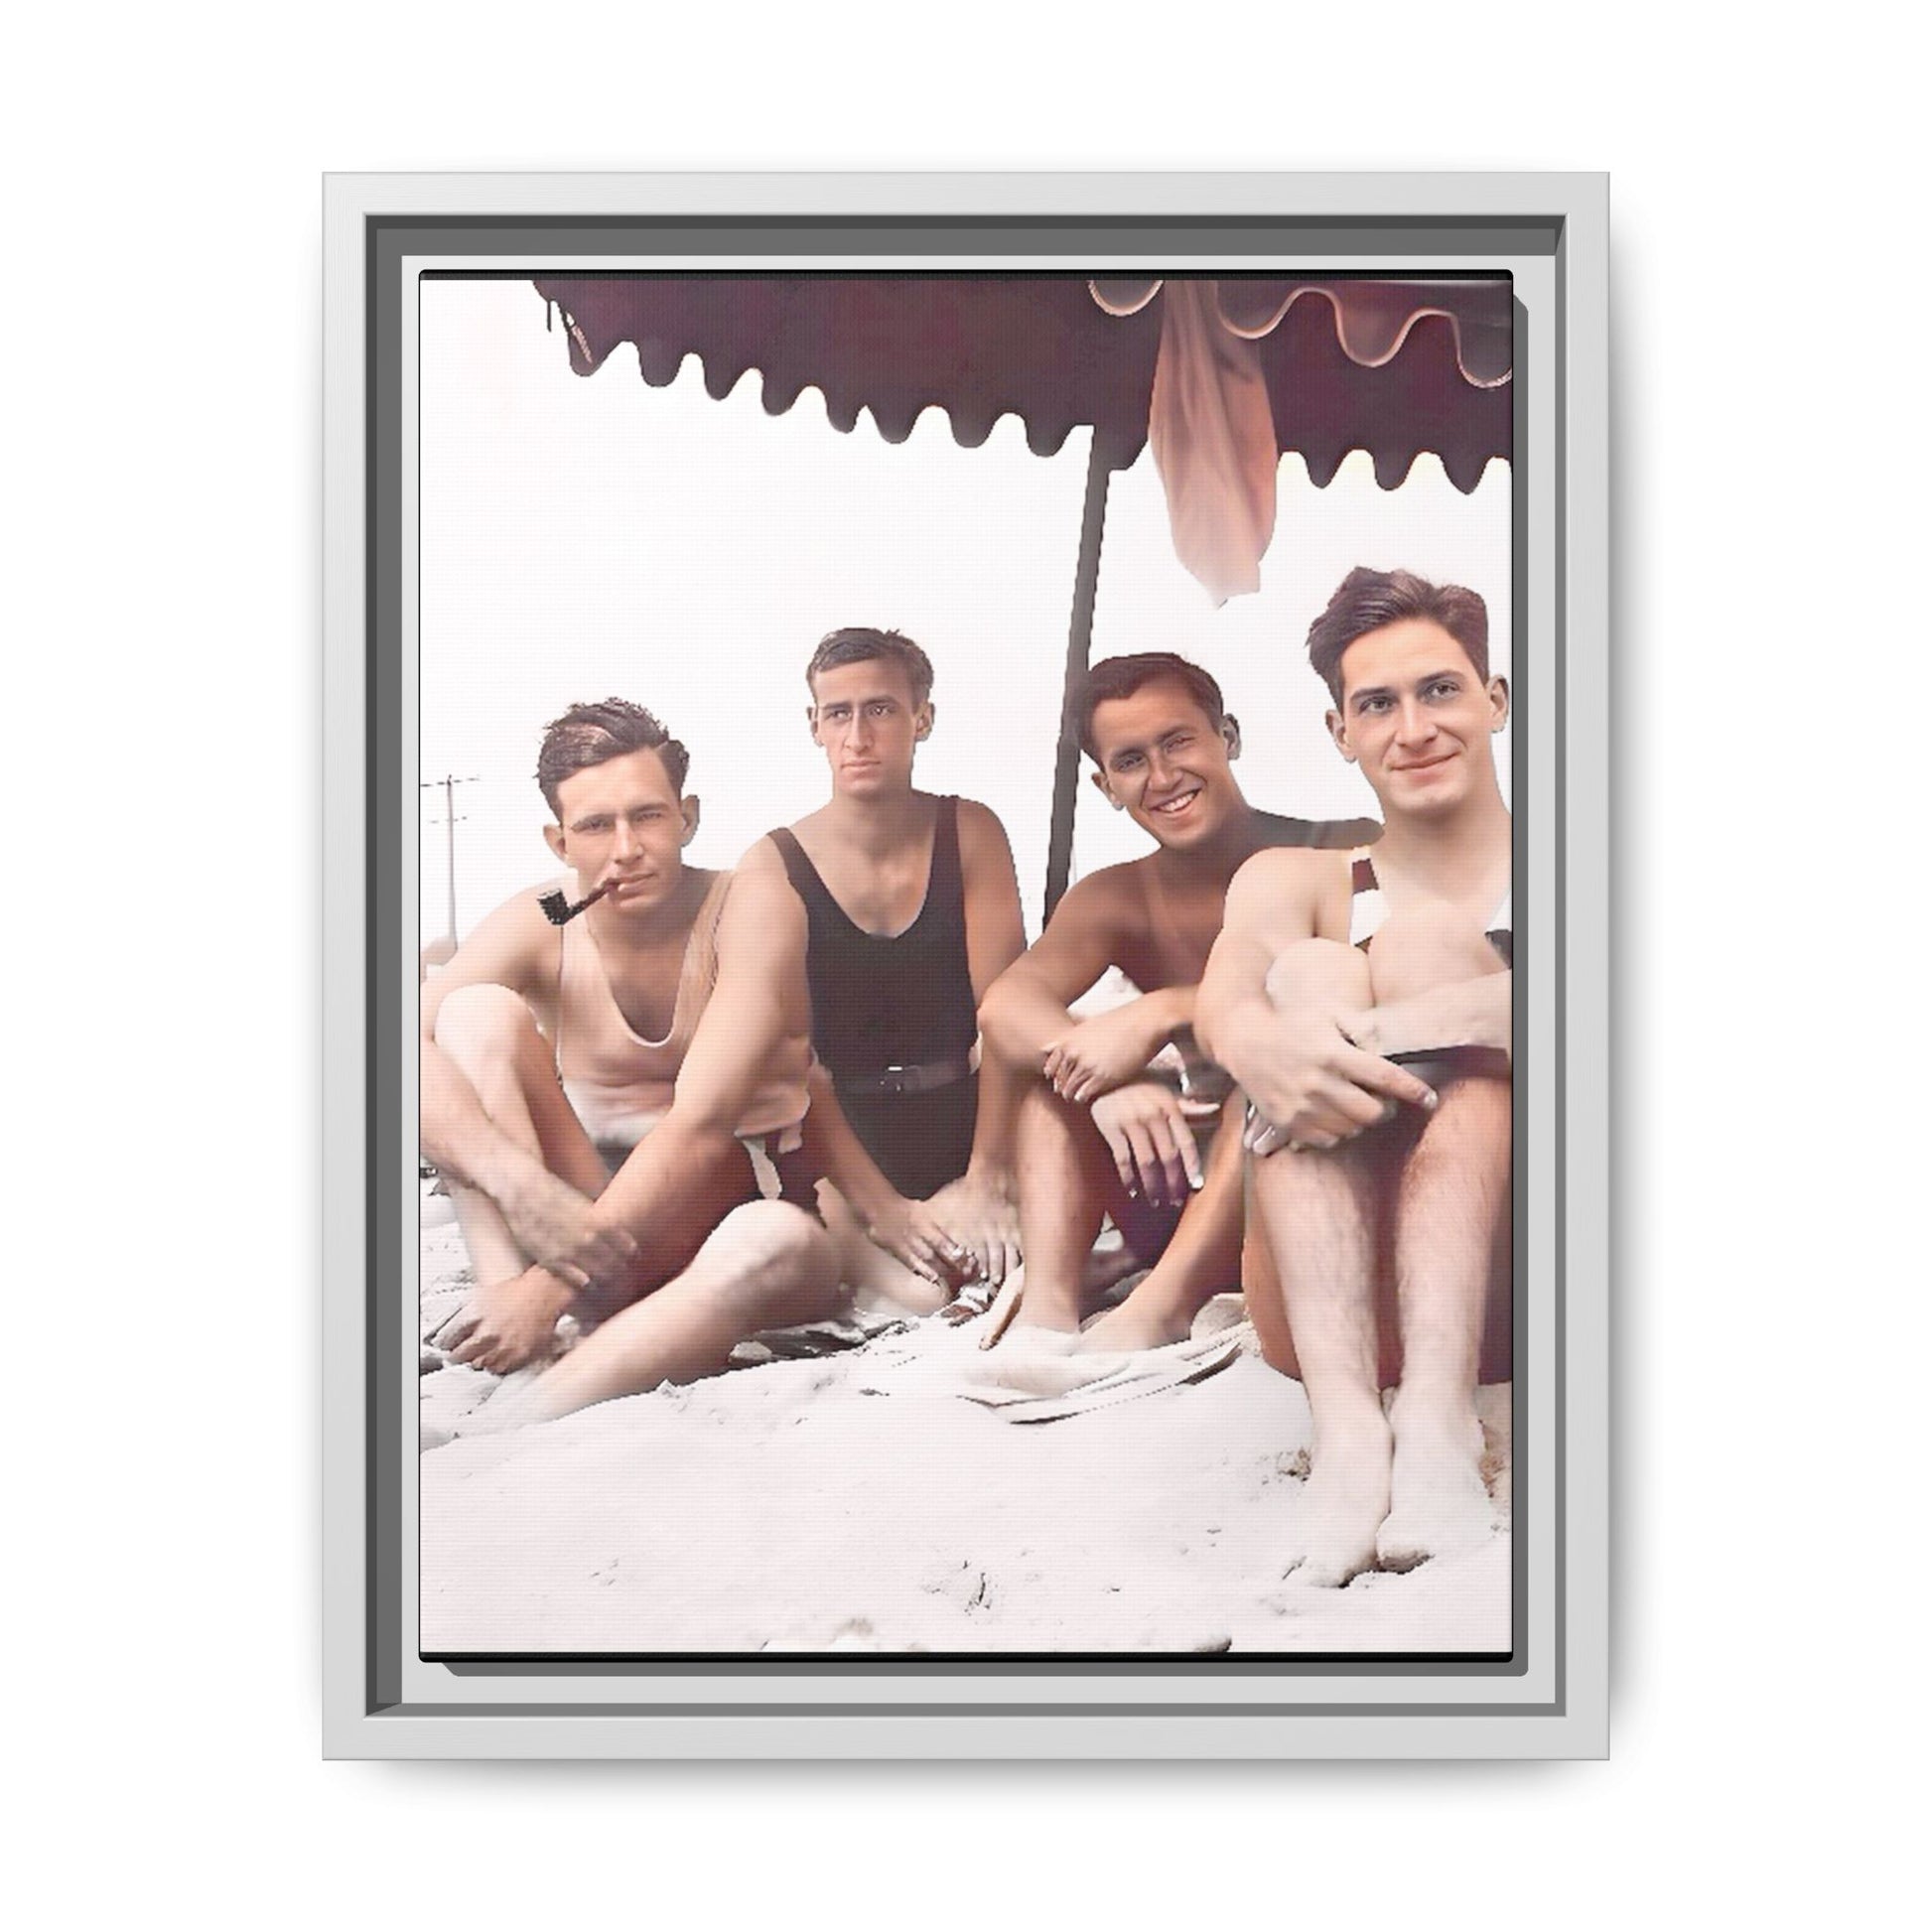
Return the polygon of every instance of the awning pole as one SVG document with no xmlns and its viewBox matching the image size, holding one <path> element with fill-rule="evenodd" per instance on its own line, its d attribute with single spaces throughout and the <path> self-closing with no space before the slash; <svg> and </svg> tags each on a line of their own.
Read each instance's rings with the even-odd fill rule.
<svg viewBox="0 0 1932 1932">
<path fill-rule="evenodd" d="M 1056 759 L 1043 916 L 1048 920 L 1068 885 L 1081 753 L 1075 704 L 1089 662 L 1098 574 L 1111 467 L 1102 452 L 1100 431 L 1095 430 L 1089 456 L 1081 532 L 1063 680 L 1062 712 Z"/>
</svg>

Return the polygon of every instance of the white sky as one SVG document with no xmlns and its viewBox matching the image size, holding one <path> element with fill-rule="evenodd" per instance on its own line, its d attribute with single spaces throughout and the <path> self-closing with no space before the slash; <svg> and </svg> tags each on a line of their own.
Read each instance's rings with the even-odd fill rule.
<svg viewBox="0 0 1932 1932">
<path fill-rule="evenodd" d="M 980 797 L 999 812 L 1013 841 L 1030 934 L 1036 932 L 1044 878 L 1053 759 L 1086 466 L 1085 431 L 1049 460 L 1033 457 L 1012 417 L 978 450 L 959 449 L 941 412 L 928 409 L 906 444 L 886 445 L 865 417 L 850 436 L 832 430 L 812 389 L 783 417 L 765 416 L 755 370 L 720 404 L 707 395 L 694 357 L 669 389 L 649 389 L 625 345 L 590 380 L 577 377 L 527 281 L 429 282 L 421 288 L 421 776 L 475 778 L 457 787 L 456 892 L 460 934 L 499 901 L 555 871 L 539 834 L 546 812 L 531 775 L 542 726 L 573 701 L 619 694 L 650 707 L 688 747 L 704 814 L 692 861 L 725 867 L 759 836 L 823 802 L 825 768 L 805 730 L 803 666 L 820 635 L 844 623 L 894 626 L 918 639 L 935 661 L 937 725 L 916 768 L 923 787 Z M 1303 655 L 1307 626 L 1350 566 L 1402 567 L 1475 588 L 1490 605 L 1494 669 L 1510 669 L 1510 470 L 1497 462 L 1465 498 L 1425 456 L 1400 490 L 1383 492 L 1358 452 L 1324 490 L 1311 488 L 1299 456 L 1283 460 L 1277 527 L 1259 593 L 1216 608 L 1174 558 L 1151 456 L 1112 480 L 1092 655 L 1173 648 L 1212 670 L 1244 728 L 1243 785 L 1252 803 L 1311 817 L 1374 814 L 1372 795 L 1329 745 L 1321 720 L 1326 697 Z M 1082 783 L 1074 876 L 1147 849 L 1141 834 Z M 422 793 L 422 936 L 445 930 L 448 882 L 441 788 Z M 1507 788 L 1508 736 L 1496 742 Z"/>
</svg>

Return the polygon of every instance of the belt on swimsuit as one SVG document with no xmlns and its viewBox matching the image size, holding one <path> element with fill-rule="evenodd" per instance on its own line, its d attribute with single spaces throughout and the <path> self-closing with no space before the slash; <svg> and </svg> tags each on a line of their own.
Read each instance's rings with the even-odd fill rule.
<svg viewBox="0 0 1932 1932">
<path fill-rule="evenodd" d="M 864 1097 L 913 1095 L 933 1091 L 963 1080 L 978 1069 L 980 1057 L 977 1043 L 967 1056 L 914 1064 L 894 1064 L 874 1072 L 832 1074 L 834 1085 L 839 1093 Z"/>
</svg>

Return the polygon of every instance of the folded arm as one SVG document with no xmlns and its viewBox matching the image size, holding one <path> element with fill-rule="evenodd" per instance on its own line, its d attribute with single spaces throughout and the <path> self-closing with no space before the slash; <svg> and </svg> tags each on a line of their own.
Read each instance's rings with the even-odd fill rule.
<svg viewBox="0 0 1932 1932">
<path fill-rule="evenodd" d="M 1238 872 L 1228 895 L 1226 918 L 1203 979 L 1197 1010 L 1196 1036 L 1243 1088 L 1263 1120 L 1279 1130 L 1275 1144 L 1329 1148 L 1387 1117 L 1395 1102 L 1433 1108 L 1435 1092 L 1416 1077 L 1355 1043 L 1343 1021 L 1371 1004 L 1368 963 L 1347 941 L 1348 884 L 1345 864 L 1331 856 L 1277 850 L 1259 855 Z"/>
<path fill-rule="evenodd" d="M 639 1242 L 647 1242 L 651 1223 L 678 1194 L 694 1162 L 727 1153 L 771 1061 L 806 1031 L 803 1010 L 805 922 L 802 906 L 780 878 L 747 871 L 734 876 L 717 930 L 717 980 L 680 1069 L 670 1111 L 635 1148 L 597 1202 L 596 1219 L 624 1228 Z"/>
<path fill-rule="evenodd" d="M 1092 988 L 1124 952 L 1123 899 L 1116 884 L 1103 872 L 1079 883 L 1064 897 L 1040 939 L 1003 975 L 981 1008 L 985 1038 L 1008 1063 L 1028 1075 L 1043 1074 L 1066 1099 L 1085 1104 L 1137 1077 L 1157 1051 L 1193 1021 L 1192 988 L 1169 988 L 1143 995 L 1117 1009 L 1082 1020 L 1071 1013 L 1070 1003 Z"/>
<path fill-rule="evenodd" d="M 1342 1030 L 1364 1049 L 1383 1056 L 1456 1047 L 1486 1047 L 1512 1052 L 1512 974 L 1506 970 L 1444 985 L 1342 1017 Z"/>
</svg>

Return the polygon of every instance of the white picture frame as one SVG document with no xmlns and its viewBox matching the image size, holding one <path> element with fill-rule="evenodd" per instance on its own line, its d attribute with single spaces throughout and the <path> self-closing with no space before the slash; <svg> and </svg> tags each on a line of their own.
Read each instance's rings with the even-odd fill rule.
<svg viewBox="0 0 1932 1932">
<path fill-rule="evenodd" d="M 334 176 L 327 181 L 325 234 L 325 705 L 323 1310 L 325 1753 L 358 1757 L 1583 1757 L 1607 1751 L 1608 1380 L 1608 759 L 1607 182 L 1601 175 L 750 176 Z M 401 658 L 414 471 L 407 413 L 408 291 L 426 265 L 533 268 L 727 246 L 736 255 L 990 264 L 1019 247 L 1101 266 L 1185 253 L 1234 267 L 1259 255 L 1509 273 L 1516 289 L 1515 683 L 1530 723 L 1517 746 L 1519 1035 L 1517 1165 L 1519 1334 L 1529 1359 L 1517 1382 L 1516 1646 L 1506 1666 L 1365 1660 L 1033 1661 L 801 1658 L 785 1663 L 427 1662 L 416 1653 L 406 1484 L 414 1462 L 398 1298 L 413 1293 L 401 1226 L 413 1172 L 415 927 L 405 922 L 384 835 L 417 788 L 412 686 Z"/>
</svg>

